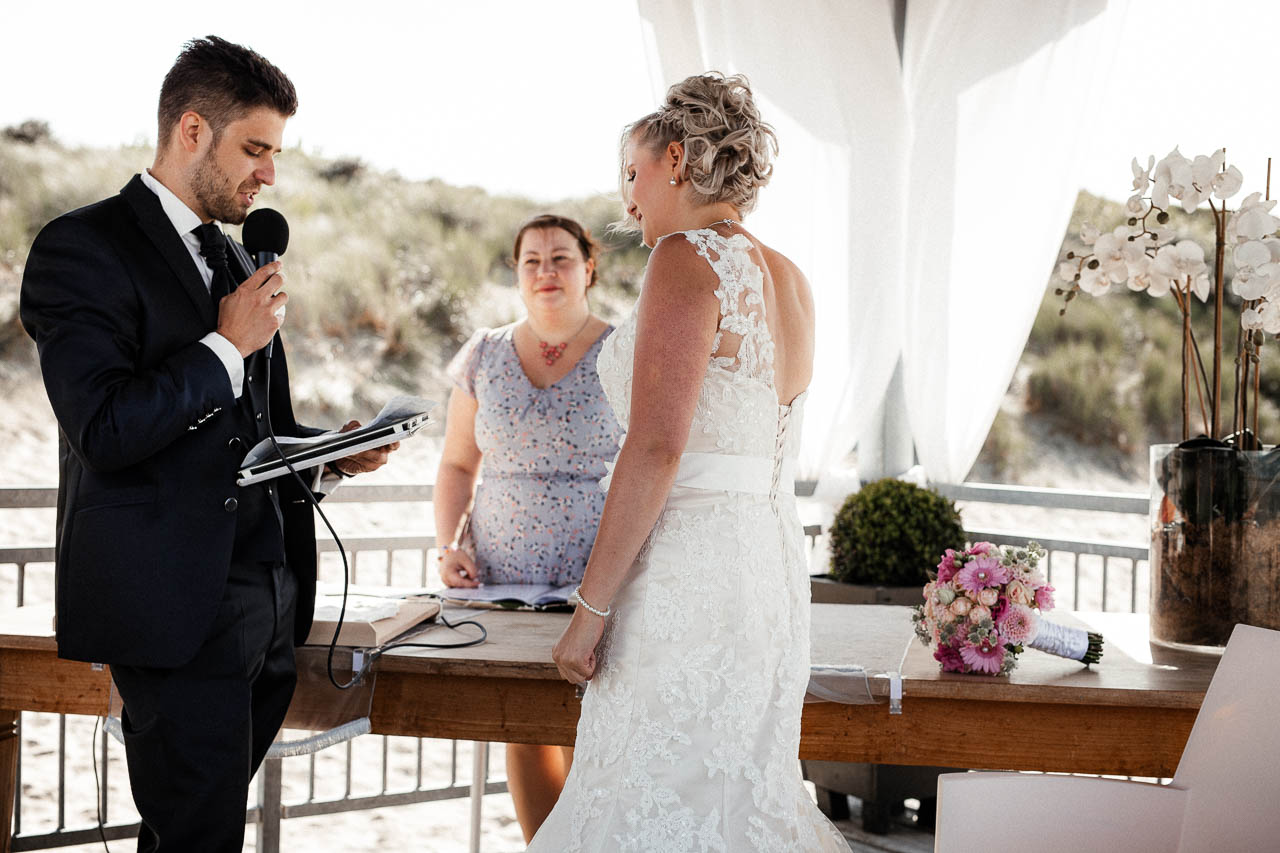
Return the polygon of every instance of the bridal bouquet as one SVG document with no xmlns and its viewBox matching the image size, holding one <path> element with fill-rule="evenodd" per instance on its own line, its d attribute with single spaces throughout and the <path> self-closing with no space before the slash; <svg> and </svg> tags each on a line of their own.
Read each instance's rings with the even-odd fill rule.
<svg viewBox="0 0 1280 853">
<path fill-rule="evenodd" d="M 1050 623 L 1039 615 L 1053 608 L 1053 589 L 1038 566 L 1047 553 L 1034 541 L 1022 549 L 979 542 L 960 552 L 948 548 L 937 567 L 937 576 L 923 588 L 924 604 L 917 606 L 913 618 L 916 634 L 926 646 L 931 646 L 944 671 L 981 673 L 995 675 L 1011 673 L 1025 645 L 1090 665 L 1101 660 L 1103 640 L 1100 634 Z"/>
</svg>

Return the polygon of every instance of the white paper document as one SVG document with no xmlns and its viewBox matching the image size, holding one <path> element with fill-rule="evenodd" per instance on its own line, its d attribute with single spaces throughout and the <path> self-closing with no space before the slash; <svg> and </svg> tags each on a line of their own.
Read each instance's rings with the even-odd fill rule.
<svg viewBox="0 0 1280 853">
<path fill-rule="evenodd" d="M 549 584 L 485 584 L 476 588 L 454 587 L 437 590 L 434 594 L 446 600 L 470 603 L 488 603 L 503 606 L 524 606 L 538 608 L 568 604 L 571 595 L 577 585 L 556 586 Z"/>
</svg>

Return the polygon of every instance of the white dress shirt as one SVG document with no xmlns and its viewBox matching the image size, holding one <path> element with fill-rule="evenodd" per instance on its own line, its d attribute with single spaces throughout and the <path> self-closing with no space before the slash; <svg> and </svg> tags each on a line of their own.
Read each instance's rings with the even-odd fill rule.
<svg viewBox="0 0 1280 853">
<path fill-rule="evenodd" d="M 213 271 L 200 252 L 200 241 L 194 230 L 203 223 L 191 209 L 169 189 L 152 176 L 147 169 L 141 173 L 142 182 L 157 195 L 164 211 L 193 259 L 207 289 L 211 291 Z M 235 398 L 239 399 L 243 395 L 244 375 L 244 360 L 235 346 L 223 336 L 214 331 L 199 340 L 214 352 L 226 368 Z M 329 472 L 322 466 L 316 470 L 311 487 L 317 493 L 328 494 L 335 490 L 341 482 L 341 478 Z"/>
<path fill-rule="evenodd" d="M 198 215 L 194 212 L 168 188 L 152 176 L 145 168 L 141 175 L 142 182 L 156 194 L 165 213 L 186 247 L 196 265 L 207 290 L 211 290 L 213 271 L 200 252 L 200 240 L 193 230 L 203 224 Z M 239 399 L 243 395 L 244 375 L 244 361 L 236 347 L 223 336 L 215 331 L 204 336 L 199 342 L 210 348 L 225 366 L 235 398 Z"/>
</svg>

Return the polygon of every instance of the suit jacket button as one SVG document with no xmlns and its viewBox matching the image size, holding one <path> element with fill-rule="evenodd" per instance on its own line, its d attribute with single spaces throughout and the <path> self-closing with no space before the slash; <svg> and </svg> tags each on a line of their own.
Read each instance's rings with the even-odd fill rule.
<svg viewBox="0 0 1280 853">
<path fill-rule="evenodd" d="M 228 512 L 235 512 L 238 506 L 238 502 L 236 498 L 228 498 L 224 503 L 224 509 Z"/>
<path fill-rule="evenodd" d="M 227 447 L 231 450 L 236 450 L 240 448 L 242 443 L 240 437 L 232 437 L 228 442 Z"/>
<path fill-rule="evenodd" d="M 255 420 L 260 421 L 262 421 L 263 417 L 263 413 L 262 412 L 258 412 L 255 416 Z"/>
</svg>

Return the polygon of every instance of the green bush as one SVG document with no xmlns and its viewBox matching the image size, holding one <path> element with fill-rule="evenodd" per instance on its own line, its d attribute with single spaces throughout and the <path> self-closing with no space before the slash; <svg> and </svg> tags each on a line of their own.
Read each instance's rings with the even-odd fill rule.
<svg viewBox="0 0 1280 853">
<path fill-rule="evenodd" d="M 1027 441 L 1019 428 L 1017 418 L 1002 409 L 997 413 L 983 446 L 979 454 L 978 463 L 986 465 L 997 482 L 1016 482 L 1017 472 L 1029 461 Z"/>
<path fill-rule="evenodd" d="M 1059 313 L 1065 303 L 1050 287 L 1040 306 L 1027 342 L 1027 350 L 1037 354 L 1046 355 L 1063 346 L 1079 342 L 1088 343 L 1098 350 L 1121 348 L 1124 344 L 1124 330 L 1117 320 L 1117 310 L 1127 308 L 1125 294 L 1097 298 L 1081 297 L 1074 299 L 1063 315 Z"/>
<path fill-rule="evenodd" d="M 886 586 L 924 585 L 946 548 L 962 549 L 965 541 L 960 515 L 953 502 L 930 489 L 921 488 L 901 480 L 887 478 L 872 482 L 848 497 L 834 519 L 830 529 L 833 577 L 842 582 Z"/>
<path fill-rule="evenodd" d="M 1124 451 L 1141 444 L 1145 432 L 1133 396 L 1133 384 L 1116 363 L 1126 360 L 1115 351 L 1099 352 L 1089 345 L 1077 343 L 1065 346 L 1038 364 L 1028 379 L 1028 410 L 1048 417 L 1064 432 L 1086 443 L 1116 446 Z"/>
<path fill-rule="evenodd" d="M 1167 352 L 1154 349 L 1143 357 L 1141 368 L 1143 380 L 1139 391 L 1143 416 L 1148 429 L 1148 435 L 1158 439 L 1162 436 L 1167 440 L 1176 440 L 1181 434 L 1181 363 L 1170 359 Z M 1200 420 L 1197 412 L 1192 420 L 1193 428 L 1198 427 Z"/>
</svg>

